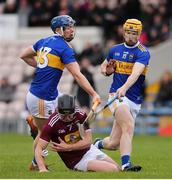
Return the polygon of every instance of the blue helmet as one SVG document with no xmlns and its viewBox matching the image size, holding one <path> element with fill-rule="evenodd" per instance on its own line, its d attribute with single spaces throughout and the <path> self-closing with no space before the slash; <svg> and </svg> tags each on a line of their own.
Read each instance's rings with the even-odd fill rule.
<svg viewBox="0 0 172 180">
<path fill-rule="evenodd" d="M 68 15 L 60 15 L 62 16 L 57 16 L 52 19 L 51 22 L 51 28 L 54 33 L 55 31 L 55 29 L 59 27 L 64 27 L 68 26 L 73 25 L 75 24 L 75 20 L 71 19 L 73 18 Z"/>
</svg>

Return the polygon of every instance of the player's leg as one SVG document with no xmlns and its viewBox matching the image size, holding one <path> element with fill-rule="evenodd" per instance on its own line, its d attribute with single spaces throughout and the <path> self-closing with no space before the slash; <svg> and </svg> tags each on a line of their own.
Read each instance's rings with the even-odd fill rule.
<svg viewBox="0 0 172 180">
<path fill-rule="evenodd" d="M 135 122 L 135 118 L 140 108 L 140 106 L 135 104 L 129 100 L 127 99 L 129 98 L 124 97 L 124 103 L 117 107 L 115 114 L 115 118 L 121 128 L 122 132 L 121 138 L 120 141 L 120 150 L 122 166 L 122 170 L 127 171 L 139 171 L 141 170 L 141 166 L 137 165 L 133 165 L 130 160 L 130 157 L 132 149 L 132 142 L 134 131 Z"/>
<path fill-rule="evenodd" d="M 103 139 L 96 140 L 98 141 L 95 144 L 95 146 L 99 149 L 115 150 L 117 150 L 119 147 L 120 142 L 121 134 L 122 133 L 121 128 L 118 123 L 114 120 L 114 121 L 111 133 L 110 132 L 110 136 L 106 137 Z"/>
<path fill-rule="evenodd" d="M 94 142 L 95 146 L 99 149 L 102 149 L 115 150 L 119 148 L 119 145 L 122 132 L 121 128 L 118 123 L 118 121 L 117 123 L 114 116 L 114 120 L 113 125 L 110 135 L 110 136 L 107 137 L 103 139 L 104 140 L 99 139 Z M 115 113 L 116 108 L 120 105 L 118 100 L 115 100 L 110 106 L 109 104 L 109 108 L 112 114 L 114 115 Z M 109 95 L 109 99 L 108 99 L 109 101 L 113 98 L 115 94 L 113 93 Z"/>
<path fill-rule="evenodd" d="M 38 133 L 38 130 L 33 120 L 33 117 L 29 114 L 26 118 L 26 122 L 27 122 L 30 128 L 31 137 L 34 139 L 35 139 Z"/>
<path fill-rule="evenodd" d="M 40 136 L 43 126 L 46 124 L 47 120 L 48 119 L 42 118 L 33 117 L 34 123 L 35 123 L 37 128 L 38 128 L 38 133 L 34 141 L 34 147 L 33 145 L 34 149 L 35 149 Z"/>
<path fill-rule="evenodd" d="M 116 120 L 119 124 L 120 128 L 121 126 L 122 133 L 120 141 L 120 151 L 122 163 L 122 167 L 125 167 L 130 161 L 130 156 L 132 148 L 132 141 L 134 130 L 134 120 L 130 112 L 130 110 L 128 106 L 126 105 L 120 105 L 116 110 L 115 116 Z"/>
<path fill-rule="evenodd" d="M 38 129 L 38 134 L 34 141 L 33 145 L 33 149 L 34 151 L 37 144 L 41 131 L 44 125 L 47 121 L 50 115 L 54 112 L 56 107 L 57 107 L 57 102 L 56 100 L 52 101 L 46 101 L 42 99 L 40 99 L 29 92 L 27 95 L 26 100 L 27 106 L 30 113 L 33 117 L 34 118 L 34 122 Z M 30 167 L 30 170 L 34 170 L 34 168 L 31 168 L 35 166 L 36 168 L 37 164 L 35 158 L 35 156 L 32 161 L 32 163 Z"/>
<path fill-rule="evenodd" d="M 123 169 L 128 166 L 129 167 L 130 165 L 130 168 L 128 170 L 136 171 L 141 169 L 140 166 L 137 166 L 131 165 L 130 160 L 130 156 L 132 148 L 132 141 L 134 130 L 135 118 L 139 111 L 140 107 L 140 105 L 137 105 L 129 100 L 128 98 L 124 97 L 122 102 L 121 102 L 117 100 L 109 107 L 112 113 L 115 114 L 116 124 L 113 125 L 112 131 L 110 137 L 105 138 L 103 141 L 97 141 L 96 143 L 99 148 L 101 148 L 105 147 L 106 149 L 110 149 L 117 147 L 117 144 L 120 144 L 120 148 L 122 165 Z M 111 99 L 111 94 L 110 97 Z M 110 146 L 111 144 L 111 148 Z"/>
<path fill-rule="evenodd" d="M 41 132 L 42 129 L 44 125 L 47 121 L 47 119 L 33 117 L 34 122 L 36 125 L 38 129 L 38 133 L 35 139 L 34 138 L 33 147 L 33 154 L 35 151 L 35 149 L 39 139 Z M 38 170 L 37 166 L 37 162 L 36 161 L 35 156 L 34 156 L 31 164 L 29 168 L 31 170 Z"/>
<path fill-rule="evenodd" d="M 75 165 L 74 169 L 82 171 L 102 171 L 106 172 L 111 171 L 119 171 L 120 169 L 118 164 L 109 157 L 103 152 L 98 149 L 93 145 L 92 144 L 89 151 L 87 151 L 87 152 L 79 162 Z"/>
<path fill-rule="evenodd" d="M 106 161 L 110 163 L 115 164 L 115 166 L 119 169 L 117 170 L 121 170 L 121 168 L 118 163 L 111 158 L 112 157 L 107 156 L 107 157 L 102 160 L 105 161 Z"/>
<path fill-rule="evenodd" d="M 87 170 L 89 171 L 104 172 L 115 172 L 119 171 L 119 168 L 114 164 L 107 161 L 99 160 L 92 160 L 88 162 L 87 166 Z"/>
<path fill-rule="evenodd" d="M 103 144 L 105 149 L 115 150 L 119 149 L 120 141 L 121 136 L 122 132 L 121 128 L 118 123 L 114 120 L 114 122 L 110 136 L 106 138 L 103 140 Z"/>
</svg>

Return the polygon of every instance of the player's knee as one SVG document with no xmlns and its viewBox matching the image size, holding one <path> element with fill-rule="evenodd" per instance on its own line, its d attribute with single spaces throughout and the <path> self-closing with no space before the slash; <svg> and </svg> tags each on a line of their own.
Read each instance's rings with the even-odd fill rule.
<svg viewBox="0 0 172 180">
<path fill-rule="evenodd" d="M 113 150 L 117 150 L 119 148 L 119 144 L 120 142 L 109 141 L 108 144 L 106 144 L 107 149 Z"/>
</svg>

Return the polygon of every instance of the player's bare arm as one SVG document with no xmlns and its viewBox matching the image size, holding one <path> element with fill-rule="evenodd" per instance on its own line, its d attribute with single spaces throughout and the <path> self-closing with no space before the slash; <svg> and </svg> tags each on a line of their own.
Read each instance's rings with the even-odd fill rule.
<svg viewBox="0 0 172 180">
<path fill-rule="evenodd" d="M 73 144 L 68 144 L 64 142 L 60 137 L 59 139 L 60 143 L 59 144 L 54 142 L 52 142 L 51 146 L 51 150 L 54 151 L 58 152 L 63 151 L 71 151 L 84 149 L 90 146 L 92 142 L 92 137 L 90 129 L 89 131 L 88 129 L 85 133 L 84 138 Z"/>
<path fill-rule="evenodd" d="M 20 54 L 20 58 L 23 60 L 29 65 L 36 68 L 37 66 L 37 62 L 35 58 L 36 56 L 36 54 L 33 50 L 31 46 L 27 48 Z"/>
<path fill-rule="evenodd" d="M 118 96 L 118 97 L 122 97 L 125 96 L 126 92 L 137 80 L 144 70 L 145 69 L 145 65 L 141 63 L 137 62 L 136 62 L 133 67 L 131 75 L 129 76 L 125 84 L 117 90 Z"/>
<path fill-rule="evenodd" d="M 42 151 L 44 148 L 45 150 L 48 145 L 50 143 L 42 139 L 39 139 L 38 143 L 35 150 L 35 157 L 39 168 L 39 172 L 48 172 L 48 170 L 45 165 L 44 158 L 42 156 Z"/>
<path fill-rule="evenodd" d="M 100 97 L 92 87 L 88 81 L 85 77 L 80 71 L 80 70 L 79 66 L 77 62 L 74 62 L 70 63 L 65 66 L 72 75 L 77 82 L 87 93 L 93 97 L 93 103 L 97 101 L 100 103 L 101 103 L 101 101 Z"/>
</svg>

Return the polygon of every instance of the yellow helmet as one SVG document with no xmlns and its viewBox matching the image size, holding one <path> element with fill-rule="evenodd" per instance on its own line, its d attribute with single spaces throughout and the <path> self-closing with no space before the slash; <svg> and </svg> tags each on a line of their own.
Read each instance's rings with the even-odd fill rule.
<svg viewBox="0 0 172 180">
<path fill-rule="evenodd" d="M 132 30 L 137 31 L 140 35 L 142 30 L 142 25 L 141 21 L 140 21 L 136 19 L 130 19 L 126 20 L 126 21 L 123 26 L 124 30 Z"/>
</svg>

